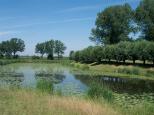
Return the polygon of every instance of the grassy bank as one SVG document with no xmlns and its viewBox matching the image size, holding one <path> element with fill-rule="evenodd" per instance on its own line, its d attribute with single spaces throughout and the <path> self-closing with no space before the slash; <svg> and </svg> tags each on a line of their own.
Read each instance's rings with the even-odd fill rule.
<svg viewBox="0 0 154 115">
<path fill-rule="evenodd" d="M 24 58 L 19 58 L 21 59 L 0 59 L 0 65 L 5 65 L 13 63 L 59 63 L 63 65 L 68 65 L 72 62 L 70 60 L 66 59 L 57 60 L 57 59 L 54 60 L 40 59 Z"/>
<path fill-rule="evenodd" d="M 76 73 L 79 74 L 87 74 L 92 76 L 95 75 L 101 75 L 115 77 L 130 78 L 134 78 L 145 79 L 154 80 L 154 68 L 152 67 L 147 68 L 143 67 L 141 67 L 130 65 L 118 65 L 102 64 L 95 65 L 94 63 L 92 64 L 86 64 L 76 63 L 75 62 L 71 63 L 72 66 L 76 68 L 81 70 L 80 73 Z"/>
<path fill-rule="evenodd" d="M 0 114 L 3 115 L 120 115 L 120 114 L 116 112 L 106 104 L 100 104 L 96 102 L 88 100 L 70 97 L 66 97 L 52 96 L 46 93 L 42 93 L 35 91 L 19 89 L 21 90 L 18 90 L 0 89 Z"/>
</svg>

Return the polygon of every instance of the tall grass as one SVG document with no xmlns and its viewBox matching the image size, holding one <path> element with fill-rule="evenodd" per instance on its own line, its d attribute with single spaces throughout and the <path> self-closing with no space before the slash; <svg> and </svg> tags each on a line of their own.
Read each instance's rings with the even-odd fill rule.
<svg viewBox="0 0 154 115">
<path fill-rule="evenodd" d="M 70 63 L 70 65 L 76 68 L 83 70 L 89 70 L 89 66 L 86 64 L 75 63 L 71 62 L 73 63 Z"/>
<path fill-rule="evenodd" d="M 108 88 L 104 85 L 100 85 L 96 83 L 92 83 L 92 86 L 91 84 L 90 88 L 87 93 L 89 97 L 94 99 L 98 99 L 102 97 L 109 102 L 112 102 L 114 98 L 113 92 Z"/>
<path fill-rule="evenodd" d="M 104 103 L 103 105 L 95 102 L 94 101 L 86 100 L 78 98 L 72 97 L 62 97 L 52 96 L 45 93 L 43 93 L 27 90 L 14 90 L 14 91 L 7 89 L 9 90 L 0 89 L 0 115 L 120 115 L 120 114 L 116 112 L 106 104 Z"/>
<path fill-rule="evenodd" d="M 132 68 L 125 67 L 121 68 L 118 68 L 116 72 L 121 73 L 123 73 L 133 75 L 139 75 L 141 73 L 139 68 L 134 68 L 136 67 Z"/>
<path fill-rule="evenodd" d="M 38 90 L 44 93 L 45 91 L 45 93 L 49 93 L 52 94 L 54 90 L 54 86 L 53 85 L 50 81 L 44 80 L 38 80 L 36 86 L 37 90 Z"/>
</svg>

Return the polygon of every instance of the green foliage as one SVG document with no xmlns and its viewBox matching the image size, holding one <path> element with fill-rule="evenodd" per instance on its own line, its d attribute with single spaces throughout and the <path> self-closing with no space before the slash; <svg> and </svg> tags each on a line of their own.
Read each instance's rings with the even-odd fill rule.
<svg viewBox="0 0 154 115">
<path fill-rule="evenodd" d="M 103 60 L 108 60 L 110 62 L 112 60 L 117 60 L 115 61 L 119 62 L 123 61 L 125 64 L 125 60 L 132 60 L 134 64 L 136 60 L 143 60 L 143 64 L 147 63 L 146 62 L 146 60 L 153 61 L 154 64 L 154 42 L 150 42 L 143 40 L 139 41 L 132 42 L 124 41 L 117 44 L 111 45 L 102 46 L 89 47 L 82 50 L 81 51 L 73 52 L 72 57 L 75 61 L 86 63 L 99 62 L 101 62 Z"/>
<path fill-rule="evenodd" d="M 114 97 L 113 92 L 108 89 L 110 88 L 105 87 L 107 86 L 96 84 L 97 83 L 93 83 L 88 91 L 88 96 L 91 98 L 98 99 L 102 97 L 106 100 L 110 102 L 113 101 Z"/>
<path fill-rule="evenodd" d="M 104 49 L 104 56 L 105 54 L 104 59 L 108 59 L 109 61 L 114 58 L 114 55 L 112 55 L 116 53 L 115 52 L 114 45 L 106 45 L 108 46 L 104 47 L 105 51 Z"/>
<path fill-rule="evenodd" d="M 65 53 L 63 52 L 67 49 L 66 48 L 64 44 L 65 43 L 60 42 L 62 41 L 56 40 L 55 43 L 55 47 L 54 51 L 57 55 L 59 60 L 60 56 L 61 55 Z"/>
<path fill-rule="evenodd" d="M 96 21 L 96 28 L 93 28 L 92 31 L 90 39 L 91 40 L 97 43 L 106 44 L 113 44 L 117 43 L 121 41 L 124 41 L 129 40 L 129 36 L 128 38 L 129 33 L 133 31 L 131 24 L 130 24 L 133 20 L 132 15 L 133 13 L 131 8 L 128 3 L 123 5 L 119 5 L 111 6 L 105 9 L 105 10 L 98 14 Z"/>
<path fill-rule="evenodd" d="M 54 87 L 53 89 L 53 85 L 50 81 L 44 80 L 39 80 L 37 83 L 37 84 L 36 88 L 40 91 L 44 93 L 45 92 L 49 93 L 53 93 Z"/>
<path fill-rule="evenodd" d="M 12 54 L 14 58 L 18 58 L 18 55 L 15 54 L 18 52 L 23 52 L 25 48 L 25 45 L 23 40 L 16 38 L 12 38 L 11 40 L 3 41 L 0 43 L 0 57 L 4 57 L 5 56 L 7 58 L 12 58 Z"/>
<path fill-rule="evenodd" d="M 137 22 L 140 27 L 140 31 L 142 31 L 142 37 L 147 40 L 152 41 L 154 41 L 154 0 L 142 0 L 136 10 L 136 14 L 135 17 Z"/>
<path fill-rule="evenodd" d="M 69 58 L 71 60 L 75 59 L 74 58 L 74 51 L 70 51 Z"/>
<path fill-rule="evenodd" d="M 56 40 L 49 40 L 51 41 L 47 41 L 42 43 L 38 43 L 35 48 L 35 52 L 38 53 L 40 53 L 42 58 L 43 58 L 43 55 L 46 54 L 47 54 L 47 59 L 53 60 L 54 58 L 54 53 L 57 54 L 59 60 L 59 58 L 63 56 L 65 49 L 66 51 L 66 48 L 64 44 L 65 43 L 60 42 L 62 41 Z"/>
<path fill-rule="evenodd" d="M 25 48 L 25 45 L 23 40 L 17 38 L 13 38 L 8 42 L 10 42 L 10 46 L 13 54 L 15 56 L 18 51 L 21 52 L 23 52 Z"/>
<path fill-rule="evenodd" d="M 46 44 L 44 43 L 38 43 L 35 48 L 35 52 L 38 53 L 40 53 L 42 58 L 44 57 L 42 56 L 46 53 L 45 48 L 46 50 Z"/>
</svg>

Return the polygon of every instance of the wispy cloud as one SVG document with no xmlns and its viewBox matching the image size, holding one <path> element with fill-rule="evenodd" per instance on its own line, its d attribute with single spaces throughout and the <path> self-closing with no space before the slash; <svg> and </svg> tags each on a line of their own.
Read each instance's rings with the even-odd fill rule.
<svg viewBox="0 0 154 115">
<path fill-rule="evenodd" d="M 16 19 L 22 18 L 24 16 L 19 16 L 21 17 L 2 17 L 1 16 L 0 21 L 4 21 Z"/>
<path fill-rule="evenodd" d="M 87 17 L 85 18 L 75 18 L 63 20 L 55 21 L 46 21 L 35 23 L 23 24 L 15 25 L 15 26 L 1 27 L 3 29 L 8 29 L 21 28 L 34 26 L 41 25 L 51 24 L 64 23 L 68 23 L 82 21 L 88 21 L 96 19 L 92 17 Z"/>
<path fill-rule="evenodd" d="M 114 3 L 116 4 L 120 4 L 129 3 L 134 3 L 142 1 L 140 0 L 122 0 Z"/>
<path fill-rule="evenodd" d="M 17 33 L 17 31 L 0 31 L 0 36 L 5 36 L 6 35 L 13 34 Z"/>
<path fill-rule="evenodd" d="M 68 12 L 72 12 L 83 11 L 92 10 L 100 8 L 100 5 L 93 5 L 89 6 L 82 6 L 74 7 L 66 9 L 59 11 L 57 12 L 62 13 L 63 13 L 66 12 L 64 13 Z"/>
</svg>

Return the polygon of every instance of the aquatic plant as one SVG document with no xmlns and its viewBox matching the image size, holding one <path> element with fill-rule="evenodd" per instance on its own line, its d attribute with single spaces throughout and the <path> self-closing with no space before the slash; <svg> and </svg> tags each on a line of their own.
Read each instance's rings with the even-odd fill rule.
<svg viewBox="0 0 154 115">
<path fill-rule="evenodd" d="M 100 85 L 95 83 L 91 83 L 93 84 L 91 85 L 89 91 L 88 89 L 88 93 L 87 93 L 89 97 L 94 99 L 98 99 L 102 97 L 109 102 L 112 102 L 114 98 L 113 92 L 108 88 L 104 85 Z"/>
<path fill-rule="evenodd" d="M 38 80 L 36 86 L 36 88 L 40 91 L 44 93 L 45 92 L 49 93 L 53 93 L 54 88 L 53 84 L 49 81 L 45 80 Z"/>
</svg>

